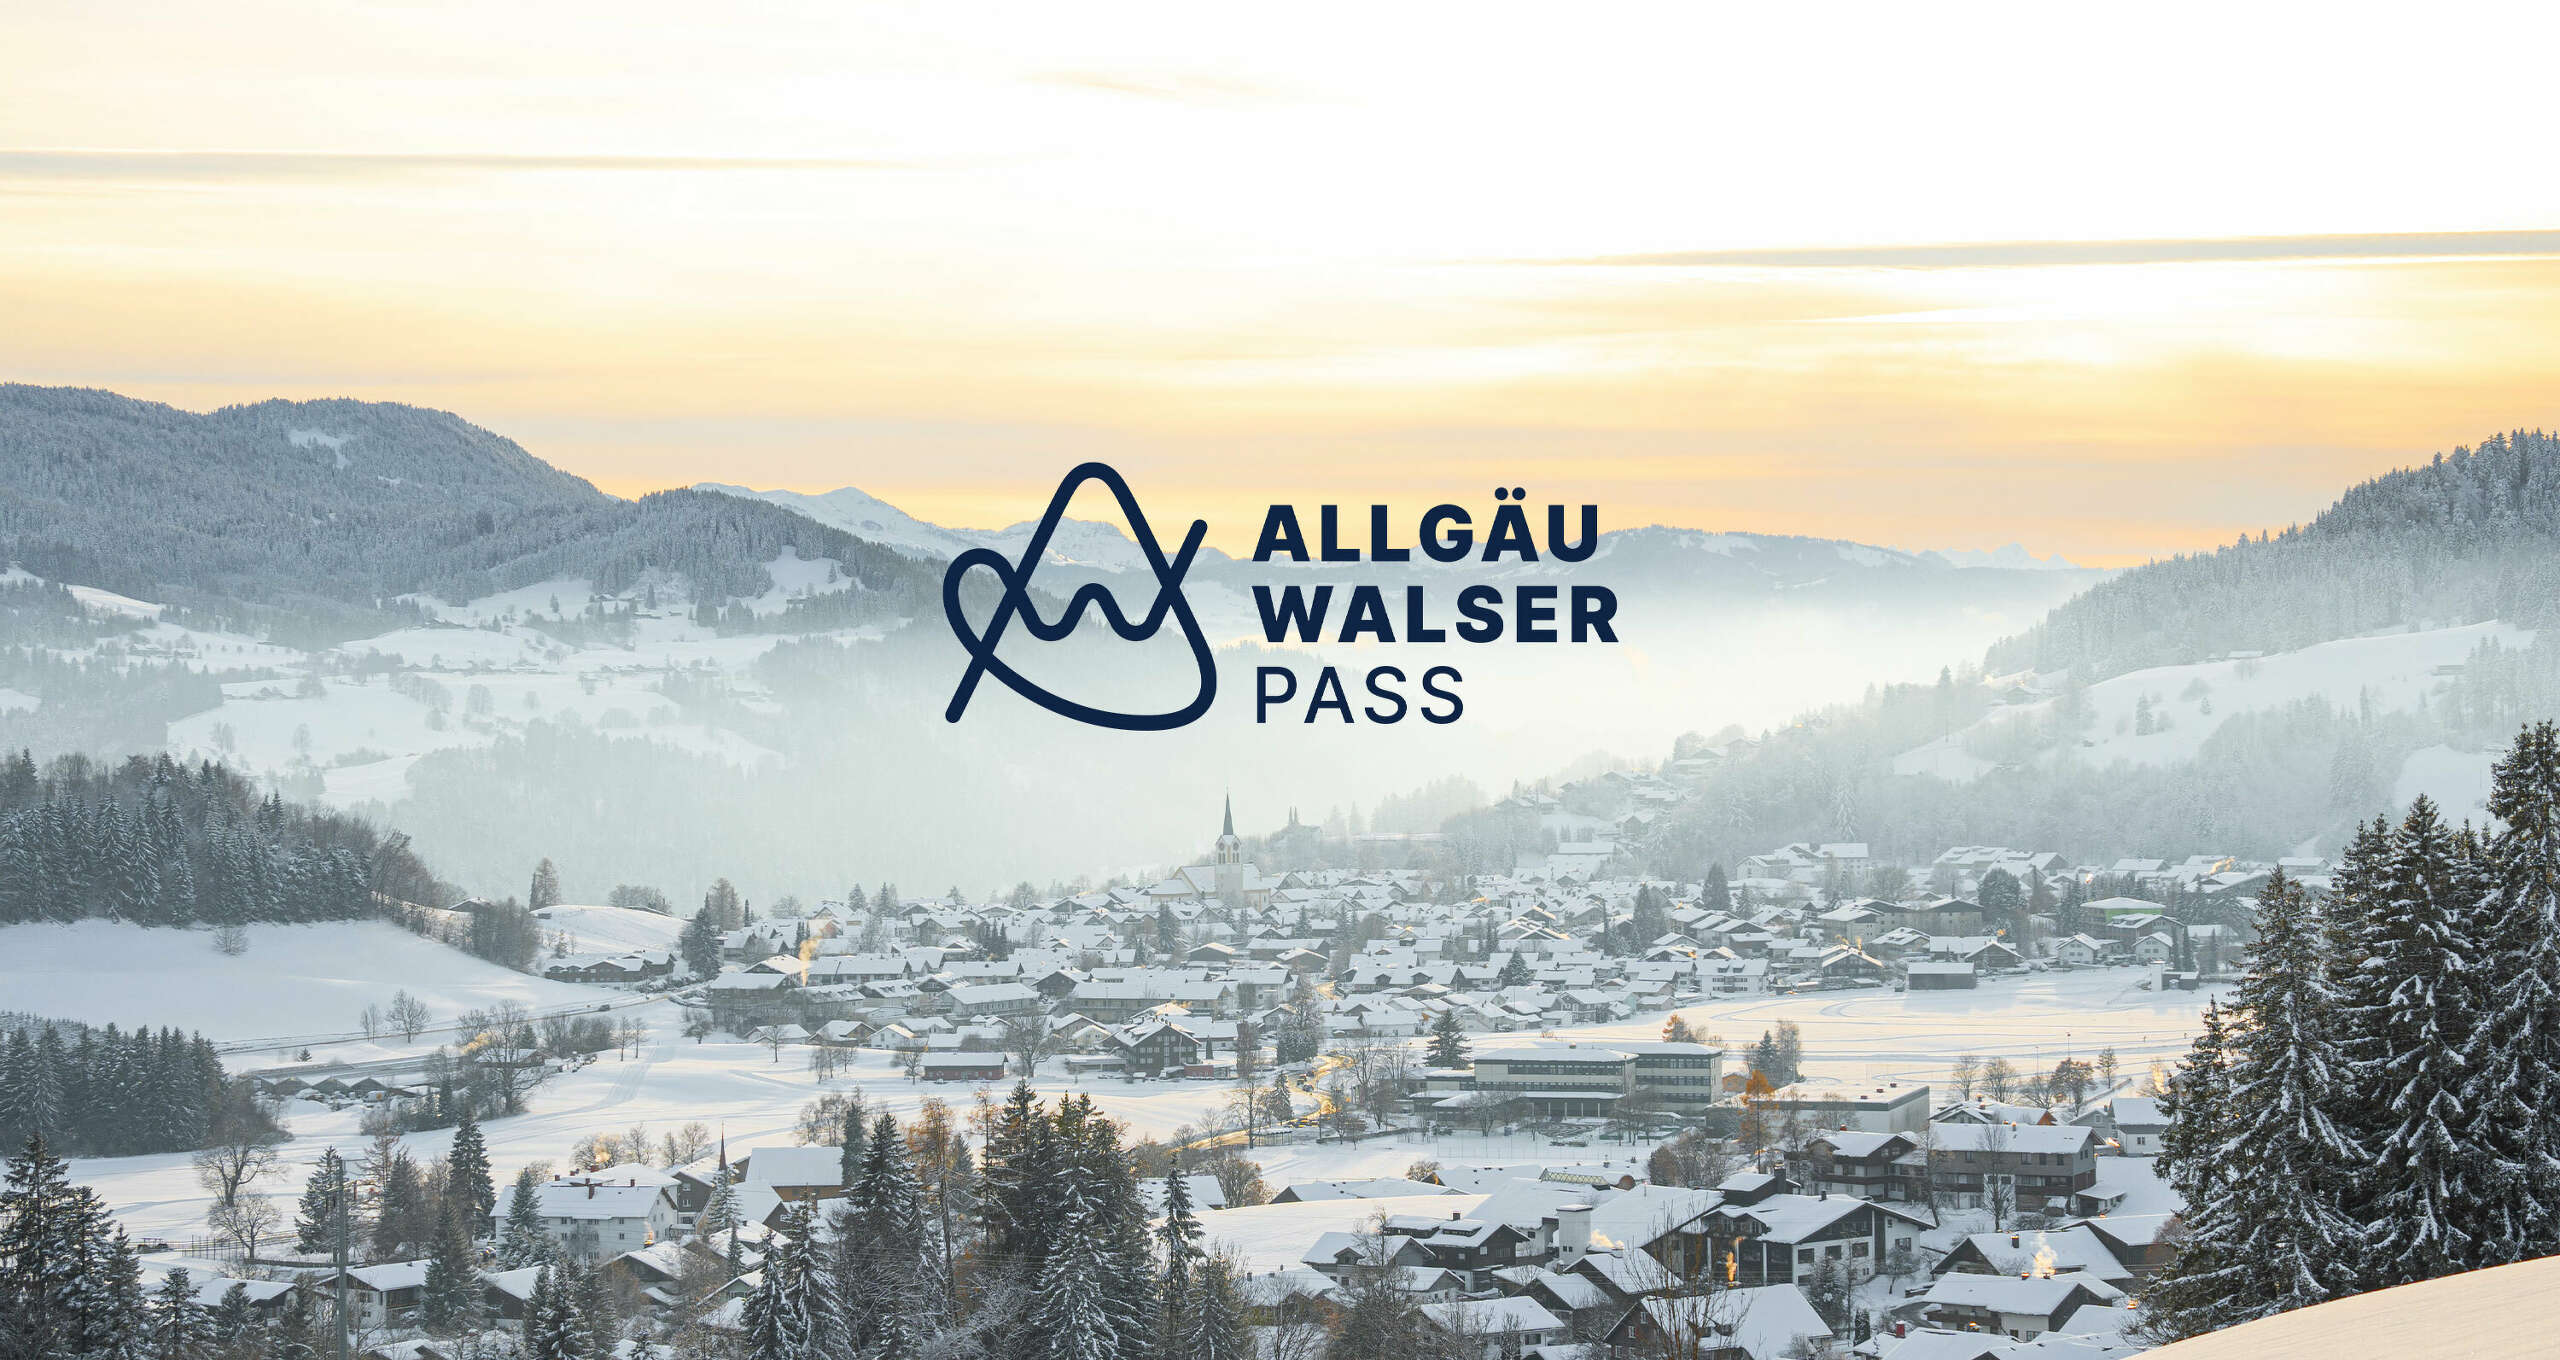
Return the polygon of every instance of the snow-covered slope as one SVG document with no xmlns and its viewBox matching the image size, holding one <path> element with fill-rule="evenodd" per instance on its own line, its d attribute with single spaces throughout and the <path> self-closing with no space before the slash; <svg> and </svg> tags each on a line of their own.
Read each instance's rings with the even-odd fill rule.
<svg viewBox="0 0 2560 1360">
<path fill-rule="evenodd" d="M 590 954 L 671 948 L 686 924 L 683 920 L 643 910 L 606 906 L 564 904 L 538 910 L 534 914 L 542 921 L 546 936 L 558 935 L 572 952 Z"/>
<path fill-rule="evenodd" d="M 216 949 L 213 931 L 156 929 L 98 920 L 0 927 L 0 1009 L 97 1024 L 173 1026 L 225 1043 L 355 1032 L 364 1006 L 385 1005 L 402 989 L 424 1001 L 434 1022 L 450 1022 L 457 1012 L 511 1000 L 537 1011 L 622 999 L 624 993 L 524 976 L 381 922 L 249 926 L 247 952 L 231 957 Z"/>
<path fill-rule="evenodd" d="M 2422 1357 L 2461 1357 L 2472 1360 L 2552 1356 L 2556 1351 L 2545 1319 L 2549 1300 L 2560 1292 L 2560 1257 L 2552 1257 L 2365 1294 L 2270 1318 L 2145 1353 L 2157 1360 L 2418 1360 Z"/>
<path fill-rule="evenodd" d="M 922 521 L 855 487 L 816 494 L 779 490 L 759 491 L 732 485 L 701 482 L 695 489 L 766 501 L 911 556 L 949 558 L 971 548 L 990 547 L 1015 560 L 1037 526 L 1035 521 L 1020 522 L 1001 530 L 954 529 Z M 1145 556 L 1128 534 L 1115 524 L 1067 518 L 1054 529 L 1045 558 L 1051 565 L 1075 565 L 1116 572 L 1145 568 Z M 1223 554 L 1203 547 L 1202 561 L 1223 560 Z M 1177 544 L 1164 543 L 1163 549 L 1170 554 Z"/>
<path fill-rule="evenodd" d="M 2100 768 L 2119 762 L 2161 767 L 2192 759 L 2214 731 L 2235 714 L 2268 710 L 2316 696 L 2345 709 L 2368 703 L 2380 711 L 2409 710 L 2444 683 L 2443 668 L 2461 665 L 2482 642 L 2493 640 L 2510 647 L 2530 643 L 2533 633 L 2494 622 L 2345 639 L 2266 656 L 2240 657 L 2136 671 L 2088 686 L 2083 695 L 2090 717 L 2078 745 L 2066 749 L 2072 758 Z M 1998 709 L 1966 728 L 1899 755 L 1893 764 L 1896 772 L 1970 780 L 2031 746 L 2028 734 L 2049 722 L 2056 700 L 2049 698 Z M 2144 732 L 2140 712 L 2150 712 L 2152 730 Z"/>
</svg>

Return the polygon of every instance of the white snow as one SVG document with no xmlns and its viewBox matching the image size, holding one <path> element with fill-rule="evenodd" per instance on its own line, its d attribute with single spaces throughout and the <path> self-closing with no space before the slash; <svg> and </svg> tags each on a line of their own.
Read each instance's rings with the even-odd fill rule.
<svg viewBox="0 0 2560 1360">
<path fill-rule="evenodd" d="M 2069 757 L 2101 769 L 2120 761 L 2139 766 L 2163 766 L 2191 760 L 2217 728 L 2235 714 L 2270 710 L 2317 696 L 2348 711 L 2367 701 L 2381 711 L 2408 711 L 2447 682 L 2437 669 L 2464 663 L 2479 644 L 2493 639 L 2510 648 L 2530 644 L 2533 632 L 2494 621 L 2457 627 L 2400 632 L 2326 642 L 2292 652 L 2145 669 L 2090 685 L 2084 693 L 2091 719 Z M 1996 709 L 1971 726 L 1903 753 L 1893 761 L 1896 774 L 1933 774 L 1959 782 L 1992 769 L 1995 755 L 2007 746 L 2028 749 L 2024 728 L 2003 744 L 2010 724 L 2038 726 L 2049 720 L 2053 699 Z M 2146 700 L 2159 730 L 2139 734 L 2136 708 Z"/>
<path fill-rule="evenodd" d="M 40 707 L 41 701 L 38 697 L 13 688 L 0 688 L 0 713 L 9 713 L 33 711 Z"/>
<path fill-rule="evenodd" d="M 568 937 L 573 952 L 589 954 L 671 949 L 687 922 L 683 920 L 643 910 L 608 906 L 563 904 L 538 910 L 535 915 L 543 924 L 547 936 L 554 933 Z"/>
<path fill-rule="evenodd" d="M 233 957 L 218 952 L 211 930 L 146 928 L 100 920 L 0 927 L 0 1009 L 97 1024 L 168 1026 L 199 1031 L 219 1043 L 343 1035 L 357 1031 L 360 1010 L 405 989 L 425 1002 L 433 1018 L 448 1022 L 458 1012 L 511 999 L 537 1011 L 626 999 L 625 993 L 522 975 L 379 921 L 249 926 L 247 952 Z M 443 1040 L 422 1034 L 425 1045 Z"/>
<path fill-rule="evenodd" d="M 2545 1319 L 2549 1301 L 2560 1288 L 2560 1257 L 2550 1257 L 2356 1296 L 2262 1320 L 2146 1353 L 2158 1360 L 2405 1360 L 2423 1356 L 2504 1357 L 2549 1356 L 2553 1351 Z"/>
<path fill-rule="evenodd" d="M 2486 826 L 2491 820 L 2485 805 L 2492 788 L 2492 769 L 2498 754 L 2490 751 L 2466 752 L 2437 744 L 2411 753 L 2395 781 L 2391 802 L 2394 807 L 2404 807 L 2421 793 L 2436 803 L 2443 818 L 2449 822 L 2469 821 Z"/>
<path fill-rule="evenodd" d="M 1251 1206 L 1212 1212 L 1200 1217 L 1208 1246 L 1233 1248 L 1249 1274 L 1299 1268 L 1302 1256 L 1323 1232 L 1357 1232 L 1381 1215 L 1460 1216 L 1484 1202 L 1485 1195 L 1426 1195 Z"/>
</svg>

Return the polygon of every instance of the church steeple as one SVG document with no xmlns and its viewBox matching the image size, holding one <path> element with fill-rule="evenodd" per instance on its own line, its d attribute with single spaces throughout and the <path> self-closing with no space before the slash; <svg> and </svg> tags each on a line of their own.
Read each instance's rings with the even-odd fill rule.
<svg viewBox="0 0 2560 1360">
<path fill-rule="evenodd" d="M 1232 806 L 1232 794 L 1226 795 L 1222 837 L 1234 837 L 1236 833 L 1233 821 Z"/>
</svg>

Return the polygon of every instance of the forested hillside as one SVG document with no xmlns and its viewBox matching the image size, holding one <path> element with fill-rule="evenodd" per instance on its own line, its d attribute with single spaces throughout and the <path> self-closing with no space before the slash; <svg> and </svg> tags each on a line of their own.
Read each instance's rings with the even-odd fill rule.
<svg viewBox="0 0 2560 1360">
<path fill-rule="evenodd" d="M 2201 554 L 2159 561 L 2100 583 L 2035 626 L 1988 649 L 1988 673 L 2073 671 L 2083 683 L 2149 666 L 2191 661 L 2233 650 L 2279 651 L 2400 625 L 2462 623 L 2497 618 L 2531 628 L 2560 613 L 2560 439 L 2537 430 L 2507 433 L 2356 486 L 2314 521 Z"/>
<path fill-rule="evenodd" d="M 237 924 L 352 919 L 380 914 L 377 896 L 441 906 L 449 893 L 408 848 L 406 837 L 383 835 L 360 818 L 292 806 L 216 763 L 182 766 L 164 756 L 99 767 L 80 757 L 64 757 L 41 769 L 23 753 L 0 762 L 0 924 L 95 917 L 151 925 Z"/>
<path fill-rule="evenodd" d="M 96 586 L 285 641 L 331 640 L 397 625 L 395 597 L 417 591 L 456 601 L 561 577 L 586 578 L 605 593 L 632 589 L 658 573 L 684 581 L 695 604 L 763 594 L 772 584 L 764 566 L 789 547 L 805 560 L 832 559 L 867 590 L 928 594 L 933 576 L 890 551 L 762 502 L 681 490 L 623 502 L 535 458 L 514 443 L 446 413 L 387 403 L 270 401 L 201 415 L 99 391 L 0 385 L 0 482 L 14 493 L 0 502 L 0 565 L 13 561 L 38 577 Z M 890 601 L 864 601 L 876 614 L 897 607 Z"/>
</svg>

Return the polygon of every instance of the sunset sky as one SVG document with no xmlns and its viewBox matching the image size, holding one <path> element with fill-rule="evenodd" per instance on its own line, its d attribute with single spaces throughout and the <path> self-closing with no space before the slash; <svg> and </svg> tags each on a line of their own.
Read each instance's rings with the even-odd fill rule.
<svg viewBox="0 0 2560 1360">
<path fill-rule="evenodd" d="M 2552 18 L 2432 5 L 2420 21 L 2359 30 L 2346 10 L 2236 19 L 2230 7 L 1703 7 L 427 4 L 129 5 L 16 0 L 0 18 L 0 380 L 100 386 L 198 409 L 273 396 L 387 399 L 451 409 L 618 493 L 709 479 L 816 491 L 853 483 L 930 519 L 992 525 L 1030 516 L 1071 461 L 1107 457 L 1162 511 L 1202 514 L 1233 549 L 1271 500 L 1479 501 L 1497 481 L 1644 521 L 2131 562 L 2313 514 L 2346 483 L 2508 427 L 2560 421 L 2560 179 L 2550 175 Z"/>
</svg>

